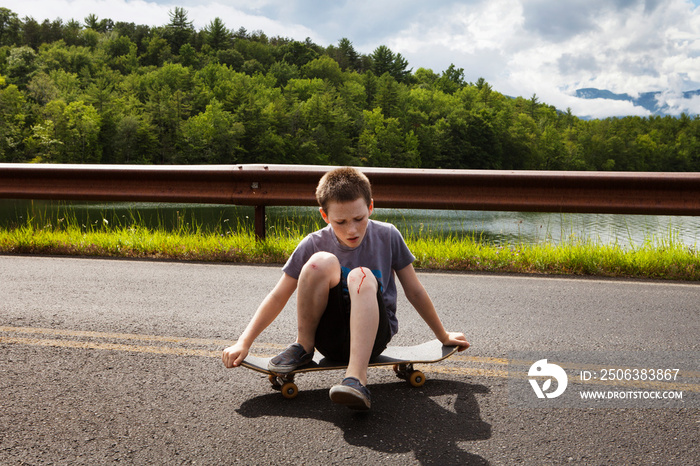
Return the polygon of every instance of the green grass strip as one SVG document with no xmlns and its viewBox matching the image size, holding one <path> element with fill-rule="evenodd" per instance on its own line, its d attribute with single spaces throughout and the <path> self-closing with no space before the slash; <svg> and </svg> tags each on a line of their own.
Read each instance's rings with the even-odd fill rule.
<svg viewBox="0 0 700 466">
<path fill-rule="evenodd" d="M 688 247 L 673 238 L 649 239 L 640 247 L 622 247 L 575 239 L 559 244 L 545 243 L 534 245 L 513 244 L 503 246 L 488 244 L 475 238 L 430 237 L 408 234 L 406 242 L 417 258 L 416 268 L 452 271 L 472 271 L 498 273 L 531 273 L 667 279 L 696 281 L 700 280 L 700 259 L 697 249 Z M 251 231 L 208 232 L 197 228 L 182 228 L 172 231 L 135 226 L 110 226 L 106 223 L 87 226 L 71 224 L 37 226 L 30 220 L 25 225 L 9 229 L 0 229 L 0 254 L 33 254 L 186 260 L 195 261 L 274 264 L 284 263 L 303 236 L 298 230 L 279 231 L 264 241 L 257 241 Z"/>
</svg>

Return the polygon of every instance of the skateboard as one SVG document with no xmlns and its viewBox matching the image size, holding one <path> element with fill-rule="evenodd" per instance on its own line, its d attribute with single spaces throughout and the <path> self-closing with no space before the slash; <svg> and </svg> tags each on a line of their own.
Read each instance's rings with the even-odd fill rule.
<svg viewBox="0 0 700 466">
<path fill-rule="evenodd" d="M 369 363 L 369 367 L 386 366 L 393 366 L 394 371 L 399 378 L 406 380 L 414 387 L 421 387 L 427 381 L 424 373 L 414 368 L 413 364 L 419 363 L 424 364 L 434 363 L 447 358 L 457 351 L 458 346 L 445 346 L 438 340 L 433 340 L 419 345 L 402 347 L 396 346 L 388 346 L 383 353 Z M 242 366 L 267 375 L 273 389 L 280 391 L 283 397 L 287 399 L 292 399 L 296 397 L 299 391 L 297 386 L 294 382 L 295 375 L 300 373 L 318 371 L 346 369 L 348 364 L 330 360 L 324 357 L 320 353 L 316 352 L 311 362 L 287 374 L 277 374 L 267 369 L 271 357 L 265 358 L 248 355 L 241 364 Z"/>
</svg>

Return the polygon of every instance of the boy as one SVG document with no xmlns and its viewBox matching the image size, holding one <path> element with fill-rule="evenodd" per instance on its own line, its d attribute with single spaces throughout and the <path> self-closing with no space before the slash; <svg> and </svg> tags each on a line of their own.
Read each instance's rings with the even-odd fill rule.
<svg viewBox="0 0 700 466">
<path fill-rule="evenodd" d="M 330 389 L 331 400 L 354 409 L 370 409 L 371 397 L 367 386 L 367 369 L 370 359 L 380 354 L 399 329 L 396 314 L 396 289 L 394 275 L 398 277 L 409 301 L 444 345 L 460 345 L 460 352 L 470 346 L 462 333 L 447 332 L 443 327 L 431 300 L 418 278 L 412 264 L 415 259 L 398 231 L 393 225 L 368 219 L 374 210 L 370 182 L 364 174 L 350 166 L 330 171 L 321 178 L 316 191 L 322 217 L 328 226 L 307 236 L 297 247 L 283 268 L 283 276 L 264 300 L 235 345 L 224 350 L 222 358 L 226 368 L 237 367 L 246 356 L 254 340 L 279 314 L 293 293 L 297 289 L 297 341 L 270 361 L 269 368 L 272 372 L 287 373 L 311 361 L 315 348 L 329 359 L 348 361 L 345 379 Z"/>
</svg>

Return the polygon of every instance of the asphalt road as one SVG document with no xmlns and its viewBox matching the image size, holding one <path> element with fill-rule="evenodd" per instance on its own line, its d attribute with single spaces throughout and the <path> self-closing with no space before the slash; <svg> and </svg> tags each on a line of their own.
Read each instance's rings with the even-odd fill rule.
<svg viewBox="0 0 700 466">
<path fill-rule="evenodd" d="M 296 400 L 283 400 L 262 375 L 242 368 L 225 370 L 219 354 L 242 331 L 256 307 L 281 274 L 278 267 L 65 258 L 0 256 L 0 464 L 307 464 L 700 464 L 700 385 L 698 381 L 700 345 L 700 285 L 646 281 L 428 273 L 419 273 L 449 330 L 465 331 L 473 347 L 441 363 L 423 367 L 429 380 L 418 390 L 397 379 L 390 370 L 375 369 L 369 374 L 374 405 L 370 413 L 355 413 L 328 401 L 328 388 L 342 378 L 342 372 L 307 373 L 296 378 L 301 392 Z M 561 398 L 538 400 L 528 380 L 536 380 L 546 393 L 549 382 L 526 374 L 530 364 L 545 357 L 567 370 L 568 386 Z M 254 353 L 270 356 L 295 338 L 294 302 L 259 338 Z M 433 338 L 429 330 L 401 295 L 399 306 L 400 331 L 391 344 L 409 345 Z M 666 370 L 657 381 L 601 382 L 602 368 L 643 369 L 681 369 L 674 375 Z M 604 400 L 577 406 L 574 395 L 589 387 L 627 393 L 627 400 Z M 630 392 L 682 392 L 682 400 L 630 399 Z M 584 370 L 598 380 L 595 386 L 581 379 Z"/>
</svg>

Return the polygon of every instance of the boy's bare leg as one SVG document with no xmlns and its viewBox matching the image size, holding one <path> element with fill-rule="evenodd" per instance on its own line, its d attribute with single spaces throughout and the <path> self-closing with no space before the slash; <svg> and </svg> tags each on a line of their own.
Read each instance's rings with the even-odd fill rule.
<svg viewBox="0 0 700 466">
<path fill-rule="evenodd" d="M 377 300 L 378 285 L 376 279 L 370 270 L 366 268 L 359 268 L 351 271 L 348 277 L 348 285 L 351 302 L 350 331 L 350 357 L 345 376 L 357 378 L 363 385 L 367 385 L 367 369 L 375 341 L 379 322 L 379 308 Z"/>
<path fill-rule="evenodd" d="M 338 259 L 332 253 L 320 252 L 313 255 L 304 266 L 299 277 L 297 291 L 297 321 L 298 325 L 297 342 L 301 344 L 307 352 L 311 352 L 315 344 L 315 333 L 320 320 L 327 306 L 329 290 L 340 283 L 341 269 Z"/>
</svg>

